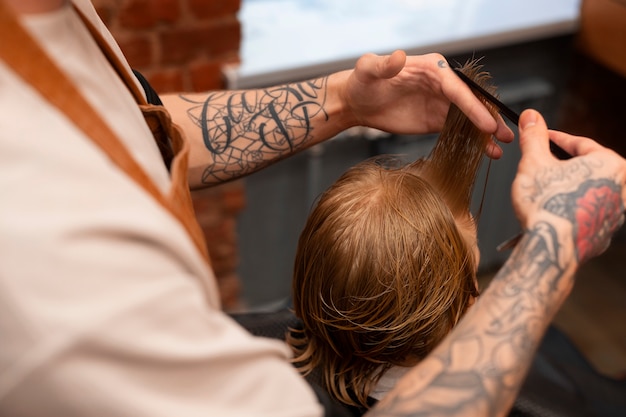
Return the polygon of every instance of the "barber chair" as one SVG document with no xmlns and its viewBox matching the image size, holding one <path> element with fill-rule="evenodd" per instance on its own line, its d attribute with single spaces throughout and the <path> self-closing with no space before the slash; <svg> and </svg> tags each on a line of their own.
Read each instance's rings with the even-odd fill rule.
<svg viewBox="0 0 626 417">
<path fill-rule="evenodd" d="M 508 417 L 613 417 L 626 416 L 626 381 L 609 378 L 597 372 L 565 335 L 552 325 L 544 337 L 518 396 Z M 230 314 L 234 319 L 254 335 L 284 340 L 289 328 L 298 328 L 302 323 L 289 309 L 285 308 L 272 312 L 258 312 Z M 319 379 L 315 375 L 306 379 L 312 386 L 327 411 L 326 416 L 347 417 L 361 415 L 358 410 L 345 406 L 334 400 L 330 396 L 321 386 Z"/>
</svg>

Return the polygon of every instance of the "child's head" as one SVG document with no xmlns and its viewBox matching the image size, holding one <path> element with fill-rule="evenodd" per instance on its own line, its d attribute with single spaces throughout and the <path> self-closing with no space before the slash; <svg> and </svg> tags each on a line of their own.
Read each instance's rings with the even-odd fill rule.
<svg viewBox="0 0 626 417">
<path fill-rule="evenodd" d="M 303 320 L 303 332 L 288 339 L 296 352 L 295 361 L 304 373 L 316 368 L 322 373 L 326 387 L 333 395 L 345 403 L 365 405 L 367 395 L 380 376 L 393 365 L 410 366 L 420 361 L 448 334 L 477 296 L 476 275 L 478 256 L 475 225 L 469 208 L 474 180 L 489 135 L 482 134 L 455 108 L 451 108 L 444 131 L 429 159 L 402 166 L 390 157 L 381 157 L 363 162 L 350 169 L 323 194 L 308 219 L 299 241 L 294 270 L 293 295 L 295 314 Z"/>
</svg>

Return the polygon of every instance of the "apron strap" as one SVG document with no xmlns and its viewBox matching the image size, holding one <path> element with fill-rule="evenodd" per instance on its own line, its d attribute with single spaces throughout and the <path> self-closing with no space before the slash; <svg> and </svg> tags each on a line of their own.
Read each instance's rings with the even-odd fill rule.
<svg viewBox="0 0 626 417">
<path fill-rule="evenodd" d="M 128 89 L 132 94 L 147 120 L 146 121 L 149 126 L 167 169 L 170 170 L 174 152 L 171 140 L 158 129 L 154 129 L 154 122 L 147 119 L 152 116 L 146 117 L 146 113 L 143 111 L 145 107 L 151 105 L 145 96 L 149 94 L 144 84 L 150 88 L 146 79 L 139 73 L 130 73 L 113 49 L 109 42 L 106 41 L 101 31 L 98 30 L 90 19 L 75 5 L 73 5 L 74 9 L 111 65 L 115 70 Z M 138 79 L 145 91 L 138 88 L 134 76 Z M 152 89 L 152 91 L 158 101 L 161 101 Z"/>
<path fill-rule="evenodd" d="M 143 169 L 133 158 L 117 136 L 83 96 L 76 87 L 21 25 L 13 12 L 4 1 L 0 1 L 0 58 L 27 83 L 37 90 L 52 105 L 60 110 L 89 138 L 109 157 L 111 161 L 128 175 L 183 225 L 194 242 L 199 251 L 208 262 L 208 253 L 205 240 L 191 208 L 189 189 L 181 190 L 177 183 L 173 181 L 169 198 L 163 195 Z M 120 75 L 130 89 L 136 100 L 142 99 L 145 104 L 145 98 L 134 82 L 128 82 L 131 75 L 124 70 Z M 186 168 L 186 154 L 178 155 L 177 167 Z M 175 133 L 182 134 L 177 128 Z"/>
<path fill-rule="evenodd" d="M 115 53 L 109 42 L 106 41 L 101 31 L 96 28 L 91 20 L 77 7 L 73 5 L 74 9 L 77 13 L 103 53 L 117 73 L 120 78 L 132 94 L 135 100 L 138 105 L 144 105 L 148 104 L 142 90 L 138 88 L 132 74 L 128 72 L 127 68 L 123 64 L 119 57 L 119 55 Z"/>
</svg>

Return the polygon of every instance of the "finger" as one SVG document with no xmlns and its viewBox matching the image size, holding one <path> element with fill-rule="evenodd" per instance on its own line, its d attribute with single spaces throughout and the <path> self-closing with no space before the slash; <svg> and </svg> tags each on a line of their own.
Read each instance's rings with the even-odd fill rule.
<svg viewBox="0 0 626 417">
<path fill-rule="evenodd" d="M 509 127 L 504 120 L 501 115 L 498 114 L 497 119 L 497 129 L 494 135 L 499 141 L 506 143 L 511 143 L 514 139 L 515 136 L 513 132 Z"/>
<path fill-rule="evenodd" d="M 525 111 L 521 114 L 519 123 L 520 137 L 520 146 L 522 154 L 522 159 L 526 158 L 530 158 L 537 160 L 548 158 L 552 158 L 549 145 L 549 136 L 547 126 L 544 119 L 537 111 L 531 109 Z"/>
<path fill-rule="evenodd" d="M 496 160 L 501 158 L 503 154 L 502 150 L 498 144 L 491 140 L 487 143 L 487 144 L 485 148 L 485 154 L 490 158 Z"/>
<path fill-rule="evenodd" d="M 548 135 L 553 142 L 558 145 L 571 155 L 576 156 L 584 155 L 597 150 L 603 149 L 604 147 L 591 139 L 584 137 L 571 135 L 560 131 L 550 130 Z"/>
<path fill-rule="evenodd" d="M 396 50 L 390 55 L 385 57 L 381 65 L 382 67 L 380 71 L 380 77 L 388 79 L 393 77 L 399 73 L 405 66 L 407 57 L 405 52 L 401 50 Z"/>
<path fill-rule="evenodd" d="M 404 66 L 406 61 L 406 55 L 403 51 L 397 50 L 390 55 L 382 56 L 370 53 L 360 57 L 355 66 L 355 71 L 358 76 L 365 80 L 381 79 L 388 79 L 398 74 Z"/>
<path fill-rule="evenodd" d="M 503 128 L 491 114 L 482 102 L 476 96 L 467 84 L 450 68 L 446 65 L 440 65 L 440 68 L 446 72 L 443 77 L 441 83 L 441 87 L 444 95 L 462 111 L 472 122 L 477 128 L 486 133 L 495 134 L 499 130 L 501 135 L 507 128 Z M 504 133 L 505 138 L 508 137 L 508 133 Z"/>
</svg>

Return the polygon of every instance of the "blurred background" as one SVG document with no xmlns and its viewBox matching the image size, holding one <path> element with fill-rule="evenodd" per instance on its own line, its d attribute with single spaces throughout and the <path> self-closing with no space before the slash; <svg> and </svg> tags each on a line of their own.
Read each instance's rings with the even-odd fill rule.
<svg viewBox="0 0 626 417">
<path fill-rule="evenodd" d="M 532 107 L 542 111 L 551 126 L 555 125 L 571 68 L 573 37 L 577 30 L 581 6 L 579 0 L 558 0 L 547 3 L 540 0 L 502 2 L 482 0 L 463 1 L 391 0 L 244 0 L 239 15 L 242 25 L 241 63 L 225 70 L 228 85 L 233 88 L 264 86 L 279 82 L 304 79 L 351 67 L 360 55 L 367 52 L 388 53 L 396 49 L 403 49 L 412 54 L 435 52 L 443 53 L 451 63 L 463 63 L 473 57 L 480 58 L 485 70 L 492 74 L 502 100 L 516 110 Z M 333 140 L 273 166 L 246 180 L 246 207 L 238 221 L 241 257 L 240 270 L 244 298 L 250 306 L 261 307 L 288 296 L 292 260 L 295 254 L 297 238 L 315 198 L 348 167 L 365 158 L 382 153 L 402 154 L 409 160 L 428 154 L 437 136 L 400 136 L 364 129 L 354 129 L 338 136 Z M 504 158 L 493 162 L 487 184 L 484 189 L 486 165 L 477 182 L 475 201 L 478 205 L 485 190 L 485 201 L 479 227 L 479 240 L 481 248 L 481 272 L 496 268 L 508 255 L 494 250 L 498 244 L 517 233 L 518 227 L 510 202 L 509 191 L 519 157 L 518 146 L 507 146 Z"/>
<path fill-rule="evenodd" d="M 159 93 L 227 88 L 252 88 L 305 79 L 352 67 L 359 55 L 368 52 L 384 54 L 400 48 L 412 54 L 440 52 L 451 62 L 463 63 L 470 58 L 479 58 L 497 86 L 501 100 L 518 111 L 531 107 L 541 111 L 552 128 L 591 137 L 626 156 L 626 135 L 622 126 L 626 113 L 626 0 L 135 0 L 93 0 L 96 7 L 135 69 L 143 73 Z M 221 291 L 224 308 L 229 311 L 267 310 L 283 304 L 290 294 L 292 264 L 298 237 L 310 208 L 318 194 L 350 166 L 370 156 L 385 153 L 403 154 L 409 159 L 428 154 L 436 136 L 401 136 L 357 128 L 245 179 L 193 193 L 196 211 L 204 230 Z M 609 375 L 626 374 L 626 231 L 620 231 L 608 252 L 582 267 L 573 293 L 554 322 L 569 335 L 600 371 Z M 479 226 L 479 244 L 481 248 L 480 283 L 485 287 L 509 253 L 498 253 L 494 247 L 520 230 L 510 204 L 509 191 L 520 154 L 515 142 L 504 147 L 505 157 L 492 163 L 488 180 L 483 169 L 476 186 L 476 205 L 485 191 L 485 200 Z"/>
</svg>

